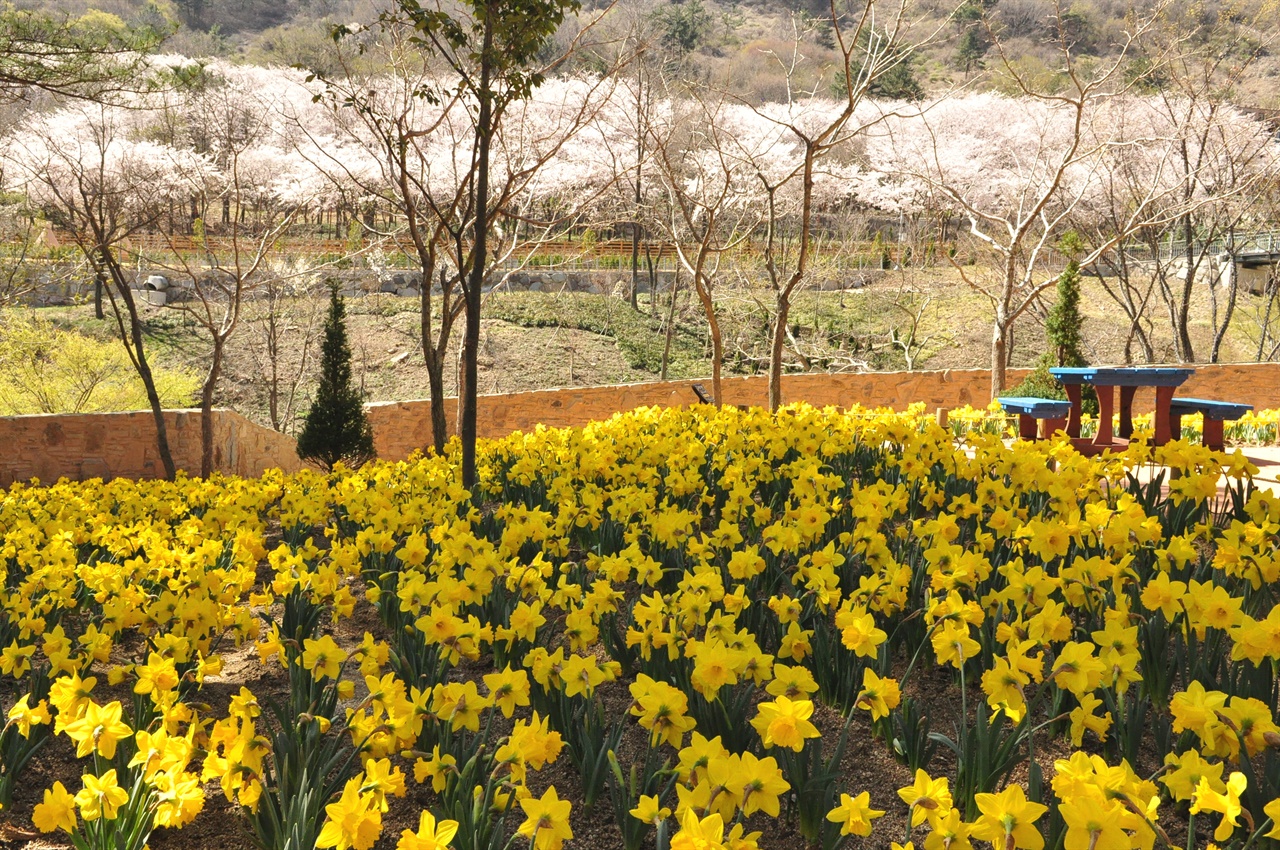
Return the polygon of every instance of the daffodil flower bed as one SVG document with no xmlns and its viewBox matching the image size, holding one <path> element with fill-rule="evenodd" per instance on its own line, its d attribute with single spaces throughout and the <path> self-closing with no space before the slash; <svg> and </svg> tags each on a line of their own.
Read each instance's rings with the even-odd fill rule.
<svg viewBox="0 0 1280 850">
<path fill-rule="evenodd" d="M 966 427 L 963 443 L 922 413 L 791 407 L 780 412 L 643 409 L 577 430 L 539 430 L 481 444 L 477 490 L 461 488 L 455 455 L 284 476 L 13 486 L 0 505 L 0 552 L 6 571 L 0 626 L 0 697 L 8 721 L 0 738 L 0 815 L 87 848 L 141 850 L 159 831 L 181 830 L 199 819 L 211 794 L 238 808 L 257 843 L 270 850 L 574 847 L 574 811 L 590 810 L 612 821 L 609 837 L 577 845 L 678 850 L 769 847 L 1078 850 L 1274 847 L 1280 828 L 1280 731 L 1275 716 L 1280 638 L 1280 497 L 1253 487 L 1248 460 L 1179 441 L 1152 451 L 1140 438 L 1123 454 L 1083 459 L 1063 441 L 1005 444 L 1003 428 Z M 52 781 L 32 767 L 51 742 L 79 765 L 78 782 Z M 895 758 L 900 782 L 855 782 L 850 761 Z M 399 836 L 383 827 L 410 799 L 419 801 Z M 14 802 L 17 783 L 44 790 L 33 806 Z M 228 679 L 230 656 L 260 672 Z M 210 681 L 228 694 L 212 706 Z"/>
</svg>

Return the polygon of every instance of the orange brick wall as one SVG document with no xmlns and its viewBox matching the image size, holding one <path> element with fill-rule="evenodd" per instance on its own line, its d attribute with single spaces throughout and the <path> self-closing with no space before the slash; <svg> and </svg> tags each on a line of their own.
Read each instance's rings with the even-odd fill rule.
<svg viewBox="0 0 1280 850">
<path fill-rule="evenodd" d="M 77 481 L 98 477 L 156 478 L 164 475 L 156 444 L 156 432 L 151 412 L 0 417 L 0 487 L 35 477 L 49 483 L 63 476 Z M 267 468 L 280 467 L 292 472 L 302 466 L 294 451 L 294 439 L 257 425 L 233 411 L 217 410 L 215 414 L 215 468 L 224 472 L 248 476 L 258 476 Z M 176 467 L 197 475 L 200 468 L 200 416 L 197 410 L 166 411 L 166 428 Z"/>
<path fill-rule="evenodd" d="M 482 396 L 478 401 L 478 429 L 481 437 L 500 437 L 517 430 L 529 430 L 539 423 L 552 427 L 577 426 L 640 406 L 690 404 L 698 401 L 690 386 L 696 382 L 684 380 Z M 857 404 L 905 409 L 910 403 L 921 402 L 929 409 L 984 405 L 989 401 L 990 373 L 986 369 L 965 370 L 786 375 L 783 381 L 784 401 L 806 401 L 813 404 L 846 407 Z M 1223 364 L 1200 366 L 1178 393 L 1186 396 L 1207 397 L 1252 404 L 1256 410 L 1280 408 L 1280 364 Z M 430 405 L 426 400 L 372 404 L 366 407 L 374 430 L 376 451 L 384 459 L 404 459 L 415 449 L 431 444 Z M 732 377 L 722 381 L 726 404 L 764 405 L 767 400 L 767 377 Z M 1151 409 L 1154 391 L 1140 390 L 1135 399 L 1135 413 Z M 446 400 L 446 416 L 452 434 L 455 421 L 455 399 Z M 1008 375 L 1009 385 L 1017 384 L 1030 370 L 1010 369 Z"/>
<path fill-rule="evenodd" d="M 528 430 L 540 423 L 550 427 L 577 426 L 642 406 L 694 404 L 698 400 L 691 388 L 694 381 L 685 380 L 481 396 L 478 401 L 478 429 L 481 437 L 500 437 L 517 430 Z M 821 406 L 885 406 L 901 409 L 914 402 L 923 402 L 928 409 L 983 405 L 988 401 L 990 380 L 988 370 L 937 371 L 787 375 L 783 382 L 784 401 L 804 401 Z M 430 405 L 428 401 L 409 401 L 367 405 L 379 457 L 398 460 L 431 442 Z M 766 405 L 767 401 L 767 377 L 761 376 L 724 378 L 724 404 Z M 455 420 L 455 399 L 447 399 L 447 420 L 452 430 Z M 1010 370 L 1010 380 L 1019 381 L 1027 370 Z M 710 380 L 700 382 L 710 391 Z"/>
<path fill-rule="evenodd" d="M 149 412 L 133 413 L 0 417 L 0 487 L 31 478 L 154 477 L 163 473 L 155 447 L 155 432 Z M 577 426 L 640 406 L 692 404 L 697 401 L 688 380 L 483 396 L 478 400 L 480 436 L 497 437 L 543 424 L 550 427 Z M 945 371 L 791 375 L 784 377 L 784 400 L 847 407 L 855 404 L 901 408 L 918 401 L 928 409 L 986 405 L 989 394 L 989 374 L 985 369 Z M 292 438 L 257 425 L 231 411 L 215 411 L 215 468 L 226 473 L 254 476 L 269 468 L 300 469 Z M 1280 364 L 1202 365 L 1178 393 L 1248 403 L 1260 410 L 1280 408 Z M 399 460 L 431 442 L 429 401 L 407 401 L 367 405 L 379 457 Z M 179 409 L 166 413 L 170 440 L 177 466 L 193 474 L 199 469 L 199 412 Z M 767 399 L 767 380 L 762 376 L 726 378 L 723 383 L 726 404 L 763 405 Z M 1152 392 L 1144 389 L 1135 399 L 1135 413 L 1150 409 Z M 455 399 L 446 401 L 450 429 L 455 421 Z M 1010 370 L 1010 383 L 1019 381 L 1027 370 Z"/>
</svg>

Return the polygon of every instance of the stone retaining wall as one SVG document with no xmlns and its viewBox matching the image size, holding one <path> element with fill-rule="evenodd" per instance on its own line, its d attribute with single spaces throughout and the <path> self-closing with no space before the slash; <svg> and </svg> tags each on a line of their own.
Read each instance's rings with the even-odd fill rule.
<svg viewBox="0 0 1280 850">
<path fill-rule="evenodd" d="M 630 293 L 630 268 L 606 269 L 580 268 L 553 269 L 529 268 L 505 274 L 496 271 L 484 291 L 611 294 L 620 297 Z M 327 282 L 336 282 L 343 297 L 358 298 L 373 295 L 418 298 L 421 292 L 422 274 L 407 270 L 325 269 L 295 283 L 301 287 L 323 296 Z M 94 294 L 93 279 L 75 267 L 53 264 L 36 274 L 37 283 L 18 297 L 17 302 L 29 306 L 63 306 L 89 302 Z M 155 307 L 186 301 L 193 297 L 191 281 L 168 270 L 145 268 L 131 272 L 131 285 L 140 303 Z M 823 290 L 859 289 L 869 285 L 885 274 L 876 268 L 852 271 L 813 282 L 812 288 Z M 669 291 L 674 279 L 673 271 L 664 269 L 655 273 L 658 292 Z M 640 276 L 639 292 L 647 294 L 650 288 L 646 272 Z M 264 296 L 264 292 L 251 289 L 244 296 L 250 300 Z M 441 291 L 438 283 L 433 287 L 436 294 Z"/>
<path fill-rule="evenodd" d="M 231 410 L 216 410 L 214 425 L 214 468 L 221 472 L 246 477 L 258 477 L 265 469 L 280 468 L 287 472 L 299 471 L 306 465 L 296 455 L 296 441 L 293 437 L 262 426 Z"/>
</svg>

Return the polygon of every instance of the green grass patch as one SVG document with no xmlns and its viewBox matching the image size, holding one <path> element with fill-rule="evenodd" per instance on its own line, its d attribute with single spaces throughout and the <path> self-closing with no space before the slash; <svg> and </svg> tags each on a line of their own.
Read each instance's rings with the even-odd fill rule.
<svg viewBox="0 0 1280 850">
<path fill-rule="evenodd" d="M 660 373 L 665 339 L 661 321 L 646 313 L 632 310 L 627 303 L 605 295 L 578 293 L 553 296 L 537 292 L 524 293 L 491 294 L 486 303 L 485 316 L 525 327 L 559 327 L 596 333 L 614 339 L 630 366 L 656 374 Z M 703 377 L 707 371 L 705 333 L 678 321 L 669 354 L 668 378 Z"/>
</svg>

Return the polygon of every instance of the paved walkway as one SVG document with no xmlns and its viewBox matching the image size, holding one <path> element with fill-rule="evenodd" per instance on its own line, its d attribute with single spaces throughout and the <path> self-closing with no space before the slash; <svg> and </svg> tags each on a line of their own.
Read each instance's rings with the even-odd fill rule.
<svg viewBox="0 0 1280 850">
<path fill-rule="evenodd" d="M 1254 465 L 1259 468 L 1259 473 L 1253 478 L 1258 487 L 1265 487 L 1280 493 L 1280 446 L 1253 446 L 1251 447 L 1241 447 L 1244 453 Z"/>
</svg>

